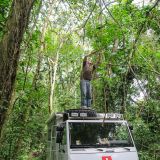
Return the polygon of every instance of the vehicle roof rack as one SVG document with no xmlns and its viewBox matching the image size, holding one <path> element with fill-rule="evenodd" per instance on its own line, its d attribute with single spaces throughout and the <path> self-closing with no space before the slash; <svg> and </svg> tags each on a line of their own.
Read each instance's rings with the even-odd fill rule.
<svg viewBox="0 0 160 160">
<path fill-rule="evenodd" d="M 69 109 L 71 110 L 67 110 L 63 115 L 63 121 L 66 121 L 68 119 L 111 119 L 109 120 L 114 119 L 123 120 L 123 115 L 118 113 L 97 113 L 95 110 L 91 109 Z"/>
<path fill-rule="evenodd" d="M 124 114 L 116 113 L 97 113 L 95 110 L 91 109 L 71 109 L 69 110 L 64 111 L 66 112 L 62 112 L 54 113 L 52 114 L 47 122 L 47 123 L 51 123 L 53 121 L 57 121 L 62 122 L 63 120 L 63 122 L 70 119 L 71 120 L 82 120 L 80 119 L 87 120 L 96 120 L 94 119 L 99 120 L 97 119 L 102 120 L 102 119 L 105 120 L 124 120 L 123 115 Z"/>
</svg>

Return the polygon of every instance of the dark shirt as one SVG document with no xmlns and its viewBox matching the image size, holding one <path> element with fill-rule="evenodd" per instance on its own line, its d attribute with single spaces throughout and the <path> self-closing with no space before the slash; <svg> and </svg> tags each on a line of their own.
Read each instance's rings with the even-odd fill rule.
<svg viewBox="0 0 160 160">
<path fill-rule="evenodd" d="M 92 78 L 92 75 L 93 71 L 95 68 L 95 67 L 91 62 L 87 61 L 83 61 L 83 63 L 81 75 L 81 80 L 84 79 L 85 80 L 89 80 L 89 82 Z"/>
</svg>

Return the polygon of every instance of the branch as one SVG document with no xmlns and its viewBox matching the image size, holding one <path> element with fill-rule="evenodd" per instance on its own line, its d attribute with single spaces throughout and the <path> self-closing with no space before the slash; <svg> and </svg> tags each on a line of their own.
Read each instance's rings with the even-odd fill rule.
<svg viewBox="0 0 160 160">
<path fill-rule="evenodd" d="M 66 0 L 67 3 L 71 9 L 72 12 L 75 16 L 78 21 L 79 21 L 79 19 L 76 14 L 70 3 L 69 4 L 68 0 Z M 65 3 L 64 4 L 65 6 Z"/>
<path fill-rule="evenodd" d="M 143 31 L 143 29 L 147 21 L 146 19 L 142 24 L 139 30 L 138 29 L 137 35 L 133 44 L 133 46 L 132 51 L 130 55 L 129 60 L 130 61 L 133 56 L 133 54 L 134 54 L 136 49 L 136 45 L 138 41 L 142 31 Z M 150 8 L 150 10 L 146 12 L 145 18 L 147 18 L 152 10 L 157 6 L 160 1 L 160 0 L 157 0 L 154 5 Z"/>
<path fill-rule="evenodd" d="M 135 101 L 134 99 L 130 98 L 131 101 L 141 108 L 143 108 L 145 106 L 143 105 L 142 105 Z M 142 110 L 143 109 L 141 109 L 141 110 Z"/>
<path fill-rule="evenodd" d="M 94 5 L 88 17 L 87 16 L 87 20 L 84 22 L 83 27 L 84 29 L 88 21 L 94 10 L 96 6 L 97 0 L 96 0 Z"/>
<path fill-rule="evenodd" d="M 160 1 L 160 0 L 157 0 L 155 3 L 146 14 L 146 18 L 152 10 L 157 6 Z"/>
<path fill-rule="evenodd" d="M 125 34 L 124 36 L 122 25 L 117 21 L 108 8 L 106 2 L 105 4 L 104 0 L 102 0 L 104 5 L 110 16 L 121 29 L 122 31 L 123 37 L 125 37 Z"/>
<path fill-rule="evenodd" d="M 148 96 L 146 92 L 144 91 L 142 87 L 138 81 L 137 75 L 136 75 L 131 66 L 129 66 L 131 71 L 134 75 L 138 85 L 143 94 L 145 99 L 146 99 L 146 96 Z"/>
<path fill-rule="evenodd" d="M 152 69 L 153 70 L 148 70 L 160 76 L 160 72 L 156 71 L 152 65 L 144 58 L 146 57 L 142 57 L 144 56 L 139 52 L 138 47 L 137 50 L 140 55 L 145 61 Z"/>
<path fill-rule="evenodd" d="M 100 48 L 102 49 L 92 51 L 91 53 L 85 56 L 85 57 L 89 57 L 95 54 L 99 54 L 99 52 L 100 52 L 105 48 Z"/>
</svg>

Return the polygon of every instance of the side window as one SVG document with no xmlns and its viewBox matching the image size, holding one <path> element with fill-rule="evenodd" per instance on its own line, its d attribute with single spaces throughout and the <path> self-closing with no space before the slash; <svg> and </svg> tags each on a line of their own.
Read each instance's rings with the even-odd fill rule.
<svg viewBox="0 0 160 160">
<path fill-rule="evenodd" d="M 66 145 L 67 143 L 67 137 L 66 128 L 66 124 L 64 127 L 62 140 L 62 145 Z"/>
<path fill-rule="evenodd" d="M 48 137 L 48 141 L 51 141 L 51 129 L 52 128 L 48 127 L 48 135 L 47 133 Z"/>
</svg>

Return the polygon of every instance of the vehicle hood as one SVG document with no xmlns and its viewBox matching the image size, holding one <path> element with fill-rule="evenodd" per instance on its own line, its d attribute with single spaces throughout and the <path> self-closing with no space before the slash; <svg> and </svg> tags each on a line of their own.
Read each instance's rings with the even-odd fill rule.
<svg viewBox="0 0 160 160">
<path fill-rule="evenodd" d="M 137 152 L 135 148 L 129 147 L 131 148 L 118 148 L 114 149 L 110 148 L 110 149 L 103 148 L 91 149 L 92 148 L 84 149 L 72 149 L 69 154 L 69 160 L 138 160 L 138 157 Z"/>
</svg>

